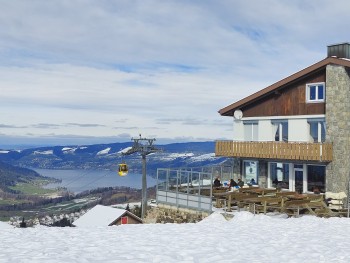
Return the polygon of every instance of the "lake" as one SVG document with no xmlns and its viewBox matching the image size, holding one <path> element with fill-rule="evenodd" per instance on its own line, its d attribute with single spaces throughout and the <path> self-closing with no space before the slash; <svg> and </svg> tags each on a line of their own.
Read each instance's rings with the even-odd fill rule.
<svg viewBox="0 0 350 263">
<path fill-rule="evenodd" d="M 107 187 L 124 186 L 138 189 L 142 189 L 142 174 L 138 174 L 128 173 L 128 175 L 123 177 L 119 176 L 116 171 L 87 170 L 62 170 L 40 169 L 32 169 L 44 176 L 60 179 L 63 181 L 60 183 L 52 183 L 45 186 L 45 188 L 49 188 L 52 189 L 58 187 L 63 187 L 76 194 L 85 191 L 103 187 Z M 150 187 L 156 185 L 157 181 L 156 179 L 150 176 L 147 176 L 147 187 Z"/>
</svg>

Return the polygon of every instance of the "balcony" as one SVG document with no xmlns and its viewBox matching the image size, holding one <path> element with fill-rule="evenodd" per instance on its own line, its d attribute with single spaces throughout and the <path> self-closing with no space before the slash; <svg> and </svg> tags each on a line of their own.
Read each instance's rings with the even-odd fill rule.
<svg viewBox="0 0 350 263">
<path fill-rule="evenodd" d="M 217 141 L 215 151 L 216 156 L 236 157 L 249 158 L 263 159 L 286 160 L 318 161 L 319 162 L 332 162 L 332 143 L 308 143 L 286 142 L 253 142 L 231 141 Z"/>
</svg>

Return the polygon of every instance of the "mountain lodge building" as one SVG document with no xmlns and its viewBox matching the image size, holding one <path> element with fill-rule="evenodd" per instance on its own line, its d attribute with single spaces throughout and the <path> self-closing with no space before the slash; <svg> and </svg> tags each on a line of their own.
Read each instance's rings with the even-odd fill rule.
<svg viewBox="0 0 350 263">
<path fill-rule="evenodd" d="M 349 183 L 350 171 L 350 43 L 342 43 L 328 46 L 328 54 L 326 58 L 253 94 L 219 110 L 221 116 L 233 117 L 233 140 L 227 141 L 217 141 L 215 150 L 216 156 L 234 157 L 234 171 L 235 177 L 242 178 L 246 183 L 253 178 L 262 187 L 274 187 L 302 193 L 322 192 L 347 192 Z"/>
</svg>

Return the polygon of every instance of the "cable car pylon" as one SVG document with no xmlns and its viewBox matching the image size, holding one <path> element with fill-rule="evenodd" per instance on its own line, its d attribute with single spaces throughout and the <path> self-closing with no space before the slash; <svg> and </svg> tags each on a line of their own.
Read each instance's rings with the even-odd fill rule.
<svg viewBox="0 0 350 263">
<path fill-rule="evenodd" d="M 125 155 L 130 155 L 136 153 L 140 153 L 140 154 L 142 158 L 142 198 L 141 219 L 144 219 L 145 214 L 147 207 L 147 187 L 146 166 L 146 156 L 152 153 L 158 152 L 162 150 L 157 148 L 153 145 L 153 144 L 156 139 L 152 138 L 153 139 L 143 138 L 142 138 L 141 134 L 139 134 L 139 138 L 131 138 L 132 141 L 134 141 L 132 148 L 122 154 Z"/>
</svg>

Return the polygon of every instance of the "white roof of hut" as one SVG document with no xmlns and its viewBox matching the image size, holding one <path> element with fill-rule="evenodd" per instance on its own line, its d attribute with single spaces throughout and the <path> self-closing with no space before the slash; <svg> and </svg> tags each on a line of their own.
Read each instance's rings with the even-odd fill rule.
<svg viewBox="0 0 350 263">
<path fill-rule="evenodd" d="M 135 218 L 140 220 L 141 223 L 143 221 L 142 220 L 133 214 L 124 209 L 120 209 L 107 206 L 99 205 L 97 205 L 91 209 L 75 221 L 74 220 L 73 225 L 79 227 L 102 226 L 108 226 L 110 225 L 118 219 L 126 214 L 127 214 Z"/>
</svg>

